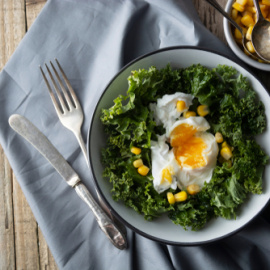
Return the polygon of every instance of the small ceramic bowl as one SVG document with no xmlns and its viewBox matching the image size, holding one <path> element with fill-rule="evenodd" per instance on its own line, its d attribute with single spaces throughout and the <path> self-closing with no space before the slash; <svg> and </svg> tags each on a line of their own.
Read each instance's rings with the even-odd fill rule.
<svg viewBox="0 0 270 270">
<path fill-rule="evenodd" d="M 258 215 L 268 202 L 270 197 L 270 164 L 265 167 L 263 194 L 259 195 L 253 195 L 245 202 L 241 208 L 241 214 L 234 220 L 227 220 L 220 218 L 214 219 L 207 223 L 205 227 L 199 231 L 195 232 L 190 230 L 186 231 L 181 227 L 176 225 L 165 215 L 150 222 L 145 220 L 143 216 L 138 214 L 133 209 L 125 207 L 124 203 L 113 201 L 111 192 L 112 186 L 108 179 L 104 179 L 102 175 L 104 168 L 101 162 L 101 150 L 106 144 L 106 136 L 104 132 L 104 128 L 100 120 L 101 112 L 102 108 L 109 108 L 114 104 L 113 100 L 121 94 L 125 95 L 128 88 L 128 83 L 127 79 L 133 70 L 143 69 L 147 69 L 154 65 L 157 69 L 164 68 L 169 63 L 174 68 L 185 68 L 195 64 L 199 64 L 211 68 L 217 67 L 218 64 L 225 65 L 233 67 L 249 80 L 253 88 L 258 93 L 258 98 L 264 102 L 267 119 L 267 126 L 270 127 L 270 97 L 260 81 L 246 69 L 229 58 L 221 54 L 194 47 L 171 47 L 155 51 L 139 58 L 131 62 L 116 74 L 101 95 L 94 111 L 90 125 L 88 136 L 88 156 L 94 181 L 99 192 L 104 201 L 114 214 L 127 226 L 131 229 L 147 238 L 166 244 L 187 246 L 204 244 L 216 241 L 237 232 L 250 222 L 254 217 Z M 270 131 L 269 127 L 264 133 L 259 136 L 258 142 L 269 156 L 270 154 L 270 145 L 269 143 Z"/>
<path fill-rule="evenodd" d="M 227 41 L 229 46 L 236 55 L 237 56 L 243 61 L 249 65 L 258 69 L 266 71 L 270 71 L 270 64 L 261 63 L 253 59 L 245 54 L 240 48 L 234 38 L 231 29 L 231 24 L 225 17 L 223 21 L 223 22 L 225 37 Z M 225 11 L 229 14 L 231 14 L 232 4 L 233 4 L 235 0 L 228 0 L 227 5 L 226 3 Z"/>
</svg>

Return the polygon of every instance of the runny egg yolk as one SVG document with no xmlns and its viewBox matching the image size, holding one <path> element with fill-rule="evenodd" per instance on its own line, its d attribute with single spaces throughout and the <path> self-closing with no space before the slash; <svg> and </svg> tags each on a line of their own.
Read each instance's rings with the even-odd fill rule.
<svg viewBox="0 0 270 270">
<path fill-rule="evenodd" d="M 203 151 L 205 150 L 207 146 L 203 140 L 203 139 L 195 135 L 199 131 L 191 125 L 184 123 L 175 128 L 172 132 L 170 137 L 171 141 L 171 145 L 173 148 L 175 158 L 181 167 L 197 168 L 202 167 L 206 165 L 206 161 L 203 155 Z"/>
</svg>

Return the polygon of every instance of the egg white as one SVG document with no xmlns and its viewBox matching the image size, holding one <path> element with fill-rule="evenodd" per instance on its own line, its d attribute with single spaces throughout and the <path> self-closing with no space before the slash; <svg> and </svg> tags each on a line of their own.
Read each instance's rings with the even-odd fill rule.
<svg viewBox="0 0 270 270">
<path fill-rule="evenodd" d="M 152 174 L 154 179 L 153 182 L 154 187 L 157 192 L 160 193 L 170 188 L 175 189 L 177 188 L 177 184 L 176 175 L 173 179 L 171 185 L 168 181 L 163 182 L 162 179 L 162 173 L 163 169 L 170 167 L 171 170 L 173 170 L 175 175 L 178 173 L 179 167 L 179 166 L 174 156 L 174 155 L 173 151 L 169 149 L 169 145 L 166 143 L 166 139 L 165 135 L 161 136 L 158 136 L 158 141 L 152 141 L 151 143 L 152 161 Z"/>
<path fill-rule="evenodd" d="M 182 124 L 187 124 L 197 129 L 198 132 L 202 132 L 207 130 L 211 127 L 210 126 L 208 122 L 204 117 L 198 116 L 191 116 L 193 117 L 186 118 L 182 117 L 178 120 L 174 122 L 172 126 L 170 126 L 168 135 L 169 133 L 168 139 L 171 135 L 171 134 L 176 127 Z"/>
<path fill-rule="evenodd" d="M 166 129 L 166 133 L 168 137 L 168 132 L 170 128 L 176 120 L 180 117 L 183 112 L 187 111 L 190 106 L 192 105 L 192 101 L 194 97 L 192 95 L 179 92 L 176 93 L 171 95 L 165 95 L 160 99 L 157 100 L 157 103 L 150 104 L 150 108 L 153 113 L 154 119 L 157 124 L 158 125 L 163 124 L 164 128 Z M 178 111 L 176 106 L 177 102 L 178 101 L 184 101 L 186 105 L 186 106 L 182 111 Z"/>
<path fill-rule="evenodd" d="M 166 128 L 166 132 L 163 136 L 158 136 L 158 141 L 151 141 L 152 173 L 154 179 L 153 183 L 155 190 L 159 193 L 163 192 L 169 188 L 176 189 L 177 187 L 182 190 L 191 184 L 196 184 L 201 187 L 202 187 L 206 181 L 207 183 L 211 180 L 213 171 L 216 165 L 216 162 L 219 149 L 213 134 L 206 131 L 211 127 L 204 117 L 197 116 L 186 118 L 182 117 L 182 112 L 178 112 L 176 109 L 176 104 L 178 100 L 184 100 L 186 104 L 185 110 L 188 110 L 188 108 L 192 103 L 193 96 L 182 93 L 177 93 L 173 95 L 166 95 L 157 101 L 156 105 L 151 104 L 151 109 L 154 114 L 154 118 L 157 124 L 163 124 L 164 128 Z M 170 138 L 175 128 L 183 124 L 187 124 L 197 130 L 194 136 L 201 138 L 206 146 L 202 153 L 202 156 L 206 164 L 202 167 L 188 166 L 177 161 L 174 153 L 174 149 L 169 147 Z M 162 178 L 163 169 L 169 168 L 172 173 L 172 182 L 165 181 Z"/>
<path fill-rule="evenodd" d="M 193 168 L 188 166 L 182 166 L 181 169 L 177 170 L 177 184 L 180 189 L 186 189 L 186 187 L 192 184 L 197 184 L 201 189 L 206 181 L 207 184 L 211 180 L 213 171 L 216 165 L 216 162 L 219 149 L 214 136 L 210 133 L 206 132 L 197 132 L 196 136 L 201 138 L 207 146 L 203 152 L 203 156 L 206 161 L 206 165 L 202 167 Z"/>
</svg>

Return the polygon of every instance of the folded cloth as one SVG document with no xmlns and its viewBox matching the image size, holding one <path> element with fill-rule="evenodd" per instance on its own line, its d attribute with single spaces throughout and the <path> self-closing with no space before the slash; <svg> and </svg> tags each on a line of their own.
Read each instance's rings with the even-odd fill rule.
<svg viewBox="0 0 270 270">
<path fill-rule="evenodd" d="M 91 116 L 95 105 L 102 91 L 113 76 L 127 63 L 137 57 L 160 48 L 178 45 L 195 45 L 232 55 L 228 48 L 202 25 L 190 0 L 113 0 L 50 0 L 46 5 L 3 70 L 0 75 L 0 141 L 23 191 L 60 269 L 115 269 L 119 270 L 138 269 L 142 270 L 161 269 L 269 269 L 270 265 L 269 251 L 270 233 L 269 219 L 261 215 L 243 230 L 234 236 L 206 246 L 187 247 L 167 246 L 149 240 L 127 229 L 129 248 L 123 251 L 114 248 L 99 228 L 92 213 L 76 194 L 60 177 L 57 173 L 39 153 L 8 126 L 8 119 L 11 114 L 16 113 L 23 115 L 33 122 L 57 148 L 80 175 L 82 180 L 95 196 L 94 186 L 82 153 L 72 133 L 62 126 L 56 115 L 38 66 L 57 56 L 77 94 L 85 114 L 85 121 L 82 128 L 83 137 L 86 138 Z"/>
</svg>

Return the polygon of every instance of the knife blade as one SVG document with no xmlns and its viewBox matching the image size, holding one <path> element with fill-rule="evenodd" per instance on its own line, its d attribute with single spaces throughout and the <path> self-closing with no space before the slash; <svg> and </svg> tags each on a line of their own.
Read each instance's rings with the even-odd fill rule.
<svg viewBox="0 0 270 270">
<path fill-rule="evenodd" d="M 119 229 L 113 222 L 105 213 L 97 203 L 92 196 L 86 187 L 81 181 L 78 175 L 74 170 L 67 162 L 64 158 L 41 131 L 30 122 L 30 121 L 23 116 L 16 114 L 10 116 L 9 120 L 9 124 L 13 130 L 14 130 L 29 142 L 43 155 L 62 177 L 66 181 L 68 185 L 75 189 L 80 198 L 87 204 L 94 214 L 99 226 L 113 244 L 113 245 L 122 250 L 127 248 L 127 241 L 124 233 L 119 230 Z"/>
</svg>

